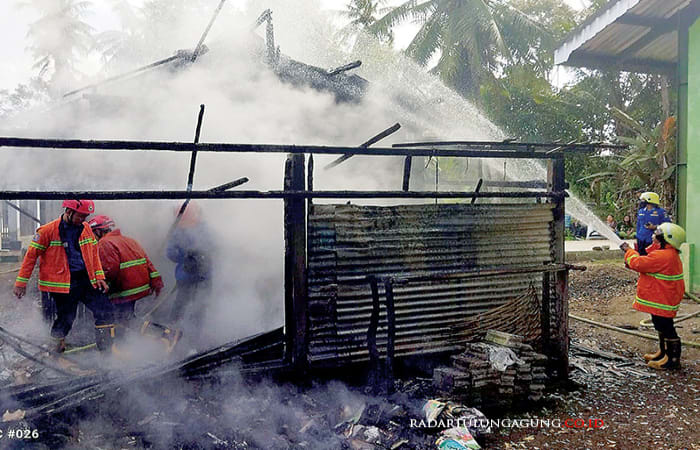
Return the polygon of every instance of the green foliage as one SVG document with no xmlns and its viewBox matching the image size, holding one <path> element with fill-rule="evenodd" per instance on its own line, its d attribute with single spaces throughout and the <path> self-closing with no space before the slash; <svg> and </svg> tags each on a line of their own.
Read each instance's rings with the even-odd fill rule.
<svg viewBox="0 0 700 450">
<path fill-rule="evenodd" d="M 449 86 L 482 106 L 489 117 L 512 137 L 521 141 L 559 141 L 564 142 L 607 141 L 627 143 L 631 147 L 620 154 L 570 154 L 566 160 L 566 176 L 573 192 L 594 206 L 595 211 L 602 216 L 610 214 L 619 219 L 626 213 L 633 212 L 640 188 L 660 192 L 667 206 L 673 205 L 674 187 L 675 127 L 666 118 L 672 115 L 675 93 L 665 78 L 656 75 L 577 69 L 574 83 L 558 89 L 551 82 L 554 49 L 560 41 L 590 14 L 605 6 L 607 0 L 593 0 L 589 8 L 580 13 L 575 12 L 562 0 L 408 0 L 368 26 L 377 35 L 390 33 L 393 26 L 410 19 L 422 25 L 405 53 L 426 66 L 438 54 L 438 63 L 431 69 Z"/>
<path fill-rule="evenodd" d="M 378 35 L 388 34 L 392 27 L 409 19 L 420 22 L 422 26 L 405 51 L 421 65 L 427 65 L 437 54 L 438 60 L 432 70 L 448 85 L 472 100 L 480 101 L 480 87 L 484 82 L 491 80 L 505 61 L 527 60 L 531 52 L 530 45 L 522 45 L 522 42 L 551 43 L 551 37 L 540 25 L 508 2 L 487 0 L 430 0 L 422 2 L 409 0 L 391 11 L 371 25 L 369 29 Z"/>
</svg>

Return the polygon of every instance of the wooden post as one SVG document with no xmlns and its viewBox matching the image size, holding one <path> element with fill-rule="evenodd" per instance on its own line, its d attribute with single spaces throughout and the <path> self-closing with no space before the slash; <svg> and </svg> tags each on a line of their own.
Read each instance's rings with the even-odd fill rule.
<svg viewBox="0 0 700 450">
<path fill-rule="evenodd" d="M 403 180 L 402 187 L 403 191 L 409 191 L 410 176 L 412 163 L 412 157 L 410 156 L 406 156 L 404 162 Z"/>
<path fill-rule="evenodd" d="M 553 359 L 551 367 L 556 373 L 556 377 L 562 380 L 568 378 L 568 363 L 569 343 L 568 320 L 568 270 L 562 270 L 554 273 L 555 294 L 550 317 L 554 325 L 550 348 Z M 564 215 L 565 211 L 564 195 L 554 199 L 555 205 L 553 212 L 553 256 L 555 264 L 565 264 L 565 259 L 564 245 L 565 227 Z M 548 191 L 564 194 L 566 188 L 564 158 L 563 154 L 548 160 Z"/>
<path fill-rule="evenodd" d="M 285 296 L 285 361 L 291 364 L 298 373 L 303 373 L 307 366 L 307 350 L 308 346 L 307 335 L 307 310 L 306 225 L 305 202 L 303 198 L 284 199 L 285 268 L 284 268 L 285 280 L 284 284 Z M 284 190 L 304 190 L 306 180 L 304 174 L 304 154 L 289 154 L 285 163 Z"/>
</svg>

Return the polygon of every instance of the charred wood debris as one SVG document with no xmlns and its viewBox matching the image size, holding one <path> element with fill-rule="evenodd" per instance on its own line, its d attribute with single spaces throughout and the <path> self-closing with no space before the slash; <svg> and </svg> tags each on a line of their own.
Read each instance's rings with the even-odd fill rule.
<svg viewBox="0 0 700 450">
<path fill-rule="evenodd" d="M 469 447 L 461 434 L 465 448 L 477 448 L 477 442 L 487 446 L 495 431 L 489 428 L 488 420 L 555 407 L 571 394 L 550 384 L 545 373 L 546 359 L 520 336 L 488 329 L 484 338 L 466 345 L 463 351 L 433 369 L 409 370 L 404 366 L 392 383 L 391 392 L 379 392 L 361 375 L 345 378 L 346 384 L 321 376 L 300 379 L 268 359 L 278 353 L 283 331 L 279 329 L 235 344 L 223 346 L 163 367 L 149 367 L 130 372 L 115 371 L 66 376 L 47 383 L 5 386 L 0 391 L 4 425 L 21 428 L 45 430 L 39 441 L 49 449 L 74 445 L 92 447 L 108 442 L 115 447 L 158 448 L 176 447 L 199 448 L 241 448 L 288 449 L 292 448 L 403 449 L 435 448 L 436 442 L 445 442 L 461 419 L 474 441 Z M 648 382 L 647 378 L 656 376 L 640 370 L 632 360 L 576 342 L 572 346 L 572 378 L 583 387 L 605 379 L 612 383 Z"/>
</svg>

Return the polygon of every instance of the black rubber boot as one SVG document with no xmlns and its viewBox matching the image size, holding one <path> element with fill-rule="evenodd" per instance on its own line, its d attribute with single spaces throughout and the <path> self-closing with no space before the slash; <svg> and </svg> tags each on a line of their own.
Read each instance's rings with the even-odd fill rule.
<svg viewBox="0 0 700 450">
<path fill-rule="evenodd" d="M 58 354 L 62 353 L 66 350 L 65 339 L 66 338 L 52 338 L 51 350 L 55 353 Z"/>
<path fill-rule="evenodd" d="M 95 339 L 97 348 L 101 352 L 111 352 L 112 348 L 116 335 L 116 328 L 112 323 L 107 325 L 102 325 L 96 326 L 95 331 Z"/>
<path fill-rule="evenodd" d="M 665 339 L 662 333 L 658 332 L 659 340 L 659 349 L 656 353 L 643 355 L 646 362 L 653 361 L 657 361 L 662 359 L 666 354 L 666 350 Z"/>
<path fill-rule="evenodd" d="M 654 369 L 661 370 L 678 369 L 680 365 L 681 343 L 679 338 L 668 338 L 666 341 L 666 354 L 662 359 L 648 362 L 648 366 Z"/>
<path fill-rule="evenodd" d="M 666 342 L 667 349 L 668 361 L 664 367 L 666 369 L 670 369 L 672 370 L 680 368 L 681 342 L 679 338 L 673 339 L 667 339 Z"/>
</svg>

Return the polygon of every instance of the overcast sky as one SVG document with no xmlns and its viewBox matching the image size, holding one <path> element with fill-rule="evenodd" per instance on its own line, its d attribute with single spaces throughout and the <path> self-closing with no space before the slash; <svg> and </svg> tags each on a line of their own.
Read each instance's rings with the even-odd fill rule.
<svg viewBox="0 0 700 450">
<path fill-rule="evenodd" d="M 11 89 L 17 84 L 25 81 L 36 71 L 32 67 L 32 58 L 27 49 L 26 33 L 29 23 L 36 19 L 36 13 L 29 8 L 18 8 L 15 0 L 0 0 L 0 36 L 3 44 L 0 48 L 0 59 L 3 63 L 0 72 L 0 89 Z M 116 28 L 119 24 L 110 10 L 109 2 L 102 0 L 93 0 L 92 16 L 88 18 L 89 23 L 99 32 Z M 417 28 L 414 24 L 405 24 L 396 30 L 396 47 L 401 48 L 406 48 Z M 87 75 L 94 75 L 99 69 L 99 60 L 95 55 L 78 68 Z M 344 10 L 348 0 L 319 0 L 324 8 L 332 10 Z M 573 8 L 582 9 L 588 4 L 589 0 L 566 0 Z M 400 4 L 404 0 L 392 0 L 386 3 L 392 5 Z M 133 4 L 140 0 L 132 0 Z"/>
</svg>

